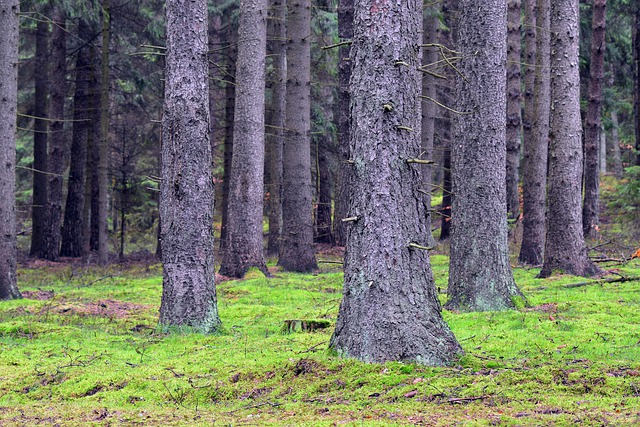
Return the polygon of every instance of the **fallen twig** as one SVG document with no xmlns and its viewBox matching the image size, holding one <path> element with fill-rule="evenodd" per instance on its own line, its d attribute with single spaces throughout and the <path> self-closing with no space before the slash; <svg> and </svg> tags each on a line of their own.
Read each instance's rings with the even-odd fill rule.
<svg viewBox="0 0 640 427">
<path fill-rule="evenodd" d="M 281 403 L 273 402 L 261 402 L 263 403 L 259 403 L 250 405 L 230 411 L 224 413 L 227 414 L 231 414 L 239 411 L 244 410 L 266 406 L 277 407 L 282 405 Z"/>
<path fill-rule="evenodd" d="M 574 283 L 563 285 L 564 288 L 573 288 L 586 286 L 591 285 L 603 284 L 608 283 L 621 283 L 631 281 L 636 281 L 636 280 L 640 281 L 640 277 L 632 277 L 622 276 L 620 277 L 603 279 L 592 281 L 586 281 Z"/>
<path fill-rule="evenodd" d="M 483 400 L 489 397 L 491 397 L 487 395 L 483 395 L 485 396 L 478 396 L 462 398 L 451 398 L 446 400 L 445 403 L 454 404 L 466 403 L 479 400 Z"/>
</svg>

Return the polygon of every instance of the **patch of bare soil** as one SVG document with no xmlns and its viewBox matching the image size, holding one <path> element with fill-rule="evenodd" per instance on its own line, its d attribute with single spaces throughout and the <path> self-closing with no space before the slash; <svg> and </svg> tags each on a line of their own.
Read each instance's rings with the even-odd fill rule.
<svg viewBox="0 0 640 427">
<path fill-rule="evenodd" d="M 21 291 L 23 298 L 37 300 L 48 300 L 52 299 L 55 295 L 55 292 L 52 290 L 39 290 L 37 291 Z"/>
<path fill-rule="evenodd" d="M 78 302 L 71 304 L 67 304 L 57 307 L 56 311 L 61 314 L 68 314 L 86 316 L 95 316 L 111 318 L 123 319 L 131 316 L 141 311 L 149 308 L 149 306 L 141 304 L 110 299 L 82 303 Z"/>
</svg>

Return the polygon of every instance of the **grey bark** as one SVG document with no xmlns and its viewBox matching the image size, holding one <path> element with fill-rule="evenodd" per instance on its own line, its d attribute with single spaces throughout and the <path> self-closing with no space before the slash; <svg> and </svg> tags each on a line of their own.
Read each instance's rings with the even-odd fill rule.
<svg viewBox="0 0 640 427">
<path fill-rule="evenodd" d="M 36 37 L 35 58 L 37 71 L 34 76 L 34 104 L 33 108 L 35 119 L 34 118 L 33 149 L 33 188 L 32 211 L 32 229 L 30 255 L 38 257 L 42 257 L 42 241 L 45 227 L 47 196 L 47 177 L 46 173 L 47 167 L 47 152 L 48 124 L 45 119 L 48 114 L 49 48 L 49 23 L 43 20 L 37 22 Z"/>
<path fill-rule="evenodd" d="M 349 81 L 351 74 L 351 63 L 349 57 L 350 46 L 340 46 L 339 51 L 338 78 L 339 85 L 338 92 L 337 130 L 338 134 L 338 148 L 339 154 L 338 177 L 335 190 L 335 209 L 333 227 L 334 243 L 339 246 L 346 246 L 346 224 L 341 220 L 347 217 L 349 209 L 349 183 L 352 167 L 348 162 L 350 158 L 349 147 L 350 129 L 349 103 L 350 95 Z M 351 40 L 353 36 L 353 0 L 339 0 L 338 7 L 338 33 L 341 41 Z"/>
<path fill-rule="evenodd" d="M 460 18 L 458 30 L 458 50 L 463 58 L 458 67 L 463 77 L 458 77 L 456 91 L 456 110 L 464 113 L 454 115 L 454 135 L 452 143 L 452 162 L 453 190 L 451 251 L 447 309 L 468 311 L 487 311 L 515 308 L 518 300 L 524 299 L 514 280 L 509 260 L 506 215 L 506 143 L 505 139 L 506 103 L 506 2 L 498 0 L 461 0 L 460 5 Z"/>
<path fill-rule="evenodd" d="M 231 169 L 227 232 L 227 241 L 219 274 L 241 279 L 250 267 L 258 267 L 265 275 L 269 276 L 263 253 L 263 234 L 262 230 L 264 167 L 264 133 L 266 33 L 267 21 L 267 0 L 241 0 L 240 7 L 238 58 L 236 68 L 236 90 L 233 153 Z"/>
<path fill-rule="evenodd" d="M 0 300 L 12 299 L 21 297 L 17 284 L 16 266 L 17 262 L 16 235 L 15 183 L 16 135 L 17 97 L 18 72 L 19 16 L 20 9 L 18 0 L 0 0 L 0 26 L 4 34 L 0 38 L 0 165 L 0 197 L 3 201 L 0 205 Z"/>
<path fill-rule="evenodd" d="M 420 155 L 420 74 L 417 69 L 420 65 L 419 35 L 422 27 L 422 1 L 412 0 L 382 4 L 371 0 L 357 0 L 355 4 L 354 35 L 350 56 L 353 62 L 351 82 L 351 128 L 350 151 L 354 162 L 349 215 L 358 219 L 348 222 L 343 299 L 340 308 L 336 327 L 329 346 L 340 355 L 370 362 L 394 360 L 408 361 L 431 365 L 447 365 L 463 352 L 442 318 L 427 251 L 420 248 L 426 244 L 426 204 L 421 189 L 420 165 L 406 162 Z"/>
<path fill-rule="evenodd" d="M 520 26 L 521 8 L 521 0 L 508 0 L 507 27 L 507 102 L 506 113 L 507 117 L 506 130 L 506 197 L 508 218 L 515 219 L 519 217 L 519 192 L 518 188 L 519 178 L 520 146 L 522 121 L 521 116 L 521 68 L 520 64 L 521 50 L 521 30 Z"/>
<path fill-rule="evenodd" d="M 599 155 L 600 137 L 602 122 L 601 117 L 603 89 L 605 43 L 606 19 L 606 0 L 593 0 L 591 54 L 587 112 L 585 123 L 585 155 L 583 217 L 583 229 L 585 237 L 592 237 L 596 235 L 599 222 Z"/>
<path fill-rule="evenodd" d="M 97 167 L 98 200 L 97 213 L 97 227 L 98 237 L 97 246 L 99 262 L 104 265 L 108 262 L 109 257 L 108 234 L 108 193 L 109 155 L 109 105 L 110 91 L 109 78 L 110 71 L 109 62 L 109 51 L 111 36 L 110 26 L 111 22 L 111 0 L 103 0 L 102 31 L 101 78 L 100 110 L 101 114 L 100 125 L 99 157 Z"/>
<path fill-rule="evenodd" d="M 53 23 L 51 47 L 50 97 L 49 112 L 48 116 L 50 120 L 49 131 L 49 142 L 47 162 L 47 208 L 44 234 L 42 240 L 42 257 L 52 261 L 57 261 L 60 254 L 62 213 L 63 185 L 63 176 L 66 151 L 66 138 L 64 126 L 64 114 L 67 84 L 66 83 L 66 15 L 61 6 L 52 6 L 51 18 Z"/>
<path fill-rule="evenodd" d="M 273 16 L 268 22 L 268 36 L 270 40 L 268 47 L 271 51 L 272 61 L 272 98 L 270 115 L 271 119 L 267 133 L 267 147 L 269 154 L 269 175 L 270 179 L 268 183 L 269 201 L 269 232 L 267 250 L 268 254 L 278 254 L 282 227 L 282 192 L 283 146 L 285 122 L 286 92 L 286 6 L 282 0 L 271 0 L 270 10 Z"/>
<path fill-rule="evenodd" d="M 537 13 L 537 25 L 539 29 L 536 41 L 536 50 L 534 91 L 535 95 L 531 113 L 531 121 L 532 127 L 528 136 L 524 140 L 523 187 L 523 238 L 519 255 L 519 261 L 526 264 L 535 265 L 542 265 L 545 242 L 545 219 L 547 187 L 547 161 L 549 140 L 550 120 L 551 85 L 550 80 L 550 0 L 538 0 Z"/>
<path fill-rule="evenodd" d="M 557 271 L 582 276 L 590 276 L 600 271 L 588 258 L 583 235 L 581 210 L 582 170 L 583 153 L 581 140 L 582 130 L 580 111 L 580 81 L 578 61 L 579 41 L 579 25 L 578 0 L 554 0 L 551 4 L 551 62 L 553 66 L 551 74 L 551 100 L 552 110 L 549 158 L 547 230 L 543 266 L 538 277 L 547 277 Z"/>
<path fill-rule="evenodd" d="M 317 269 L 313 243 L 312 192 L 310 155 L 310 29 L 311 4 L 310 0 L 288 0 L 287 43 L 287 71 L 288 75 L 286 94 L 286 129 L 283 156 L 283 224 L 282 239 L 278 264 L 288 271 L 309 272 Z"/>
<path fill-rule="evenodd" d="M 522 118 L 523 153 L 525 144 L 530 143 L 534 137 L 532 132 L 536 129 L 532 126 L 535 115 L 534 111 L 535 87 L 535 81 L 537 73 L 537 34 L 540 29 L 539 23 L 537 23 L 538 11 L 538 0 L 523 0 L 524 2 L 524 58 L 524 97 L 524 106 Z M 525 160 L 522 164 L 523 169 L 527 167 Z"/>
<path fill-rule="evenodd" d="M 220 323 L 216 302 L 213 229 L 214 197 L 214 187 L 210 165 L 211 149 L 209 139 L 209 105 L 207 48 L 208 44 L 207 23 L 207 0 L 168 0 L 166 5 L 167 47 L 165 78 L 165 99 L 162 126 L 162 175 L 160 204 L 163 275 L 163 290 L 159 323 L 164 326 L 190 327 L 199 332 L 209 333 L 217 329 Z"/>
<path fill-rule="evenodd" d="M 618 116 L 618 112 L 614 108 L 611 112 L 612 129 L 611 133 L 612 133 L 611 141 L 612 159 L 613 164 L 614 172 L 617 178 L 622 178 L 623 174 L 623 167 L 621 158 L 620 141 L 618 131 L 619 125 Z"/>
<path fill-rule="evenodd" d="M 74 118 L 70 158 L 71 156 L 67 194 L 62 231 L 61 255 L 69 257 L 81 257 L 84 253 L 83 243 L 84 221 L 85 172 L 87 159 L 87 141 L 90 128 L 89 99 L 90 64 L 91 58 L 89 45 L 81 46 L 77 54 L 75 73 Z M 81 19 L 78 28 L 78 39 L 83 43 L 91 37 L 90 27 L 85 20 Z"/>
<path fill-rule="evenodd" d="M 424 159 L 434 160 L 434 153 L 435 121 L 437 112 L 436 105 L 433 100 L 437 98 L 436 91 L 436 77 L 428 73 L 424 73 L 422 77 L 422 94 L 428 98 L 422 98 L 421 137 L 421 146 Z M 423 23 L 423 44 L 436 44 L 439 40 L 439 6 L 434 5 L 426 8 Z M 422 174 L 423 190 L 428 194 L 425 194 L 425 202 L 428 208 L 426 220 L 426 225 L 428 232 L 427 237 L 427 246 L 434 247 L 438 244 L 432 234 L 431 196 L 432 188 L 432 169 L 431 165 L 424 165 L 421 170 Z M 428 66 L 435 63 L 440 59 L 437 50 L 434 48 L 423 49 L 423 66 Z"/>
</svg>

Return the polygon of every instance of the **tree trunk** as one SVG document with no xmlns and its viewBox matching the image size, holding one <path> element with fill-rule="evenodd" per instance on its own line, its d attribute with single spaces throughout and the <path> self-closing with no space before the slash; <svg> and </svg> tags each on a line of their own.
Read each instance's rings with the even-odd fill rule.
<svg viewBox="0 0 640 427">
<path fill-rule="evenodd" d="M 421 189 L 420 165 L 407 162 L 420 156 L 420 137 L 417 131 L 420 125 L 420 58 L 416 34 L 420 35 L 422 20 L 422 1 L 387 2 L 383 7 L 376 1 L 359 0 L 355 3 L 354 36 L 351 53 L 353 64 L 351 83 L 351 111 L 352 121 L 350 151 L 354 162 L 349 216 L 355 218 L 347 223 L 347 243 L 345 261 L 344 292 L 335 331 L 329 346 L 340 355 L 370 362 L 383 362 L 391 360 L 408 361 L 431 365 L 447 365 L 463 352 L 442 317 L 430 266 L 428 251 L 424 250 L 428 233 L 426 226 L 427 208 Z"/>
<path fill-rule="evenodd" d="M 207 48 L 208 44 L 207 21 L 207 2 L 203 0 L 168 0 L 166 4 L 167 46 L 165 81 L 165 100 L 162 124 L 162 175 L 160 205 L 163 272 L 163 292 L 160 310 L 160 324 L 164 326 L 190 327 L 199 332 L 209 333 L 217 329 L 220 323 L 216 302 L 213 229 L 214 189 L 210 165 L 211 149 L 209 139 L 209 105 Z"/>
<path fill-rule="evenodd" d="M 74 117 L 71 150 L 71 157 L 66 204 L 62 234 L 61 256 L 80 257 L 84 254 L 83 247 L 84 217 L 83 212 L 84 208 L 85 172 L 87 157 L 87 140 L 90 127 L 89 102 L 90 60 L 90 47 L 86 45 L 80 48 L 77 54 L 75 74 Z M 92 37 L 89 25 L 81 18 L 78 29 L 78 38 L 83 43 Z"/>
<path fill-rule="evenodd" d="M 40 19 L 37 24 L 36 35 L 35 59 L 37 71 L 34 75 L 35 84 L 34 103 L 34 116 L 33 153 L 34 157 L 33 164 L 32 233 L 30 251 L 30 256 L 42 257 L 43 245 L 42 241 L 46 222 L 47 188 L 47 152 L 48 125 L 45 119 L 48 113 L 48 106 L 49 56 L 49 22 Z"/>
<path fill-rule="evenodd" d="M 635 36 L 633 39 L 633 50 L 635 66 L 635 76 L 634 80 L 635 86 L 635 98 L 634 102 L 635 118 L 635 149 L 638 154 L 636 154 L 636 165 L 640 165 L 640 1 L 635 1 L 634 32 Z"/>
<path fill-rule="evenodd" d="M 436 105 L 434 101 L 437 97 L 436 92 L 436 78 L 432 75 L 428 73 L 424 73 L 422 77 L 422 94 L 429 98 L 422 98 L 421 109 L 422 113 L 421 124 L 421 146 L 424 158 L 430 160 L 434 160 L 434 141 L 435 133 Z M 439 40 L 439 21 L 438 16 L 440 12 L 440 5 L 435 5 L 426 8 L 423 23 L 423 44 L 437 44 Z M 423 165 L 421 170 L 425 202 L 428 208 L 426 220 L 426 224 L 428 232 L 427 237 L 427 246 L 434 247 L 438 244 L 433 237 L 431 230 L 432 226 L 431 204 L 432 182 L 432 169 L 431 165 Z M 423 49 L 423 59 L 422 63 L 428 70 L 428 65 L 437 63 L 440 58 L 437 49 L 433 47 Z"/>
<path fill-rule="evenodd" d="M 531 265 L 542 265 L 545 242 L 545 227 L 547 168 L 547 161 L 549 138 L 551 96 L 550 91 L 550 0 L 538 0 L 537 15 L 537 26 L 539 30 L 536 40 L 536 55 L 534 91 L 535 95 L 531 115 L 531 129 L 524 141 L 523 186 L 523 238 L 519 255 L 519 262 Z"/>
<path fill-rule="evenodd" d="M 287 71 L 288 75 L 286 95 L 286 135 L 283 154 L 283 229 L 279 260 L 278 264 L 287 271 L 308 272 L 317 269 L 313 243 L 312 192 L 310 154 L 310 29 L 311 4 L 310 0 L 288 0 L 287 43 Z"/>
<path fill-rule="evenodd" d="M 520 63 L 521 51 L 521 31 L 520 27 L 521 9 L 521 0 L 508 0 L 507 29 L 507 102 L 506 113 L 507 117 L 506 130 L 506 194 L 508 218 L 517 219 L 519 215 L 519 193 L 518 189 L 519 179 L 520 145 L 522 120 L 521 119 L 521 67 Z"/>
<path fill-rule="evenodd" d="M 580 111 L 580 81 L 578 65 L 579 35 L 578 0 L 554 0 L 551 5 L 551 62 L 554 66 L 551 76 L 551 102 L 553 114 L 551 125 L 549 164 L 547 230 L 544 258 L 544 263 L 539 277 L 547 277 L 557 271 L 582 276 L 590 276 L 600 271 L 588 258 L 583 234 L 581 213 L 582 167 L 583 156 L 581 136 L 582 130 Z"/>
<path fill-rule="evenodd" d="M 12 299 L 21 297 L 17 284 L 16 268 L 17 264 L 15 190 L 16 132 L 17 100 L 18 68 L 19 16 L 20 8 L 18 0 L 0 0 L 0 26 L 3 32 L 0 42 L 0 162 L 3 166 L 0 170 L 0 197 L 4 202 L 0 204 L 0 300 Z"/>
<path fill-rule="evenodd" d="M 594 0 L 593 5 L 591 52 L 589 89 L 588 94 L 588 103 L 585 124 L 585 160 L 584 181 L 583 228 L 585 237 L 592 237 L 596 234 L 599 221 L 599 152 L 601 125 L 602 95 L 602 84 L 604 73 L 605 35 L 606 25 L 606 0 Z"/>
<path fill-rule="evenodd" d="M 317 197 L 315 213 L 315 241 L 319 243 L 333 244 L 332 223 L 331 213 L 332 209 L 332 190 L 333 182 L 330 167 L 330 153 L 332 148 L 335 144 L 333 139 L 333 135 L 325 128 L 323 134 L 318 137 L 318 142 L 316 155 L 317 163 Z M 330 107 L 325 104 L 325 119 L 331 120 Z M 331 83 L 329 77 L 324 75 L 324 80 L 325 88 L 331 88 Z"/>
<path fill-rule="evenodd" d="M 349 82 L 351 74 L 350 48 L 347 44 L 339 48 L 338 79 L 339 84 L 336 119 L 337 123 L 338 145 L 339 154 L 338 177 L 335 190 L 335 204 L 333 230 L 335 244 L 339 246 L 346 246 L 346 224 L 341 220 L 348 216 L 349 207 L 348 202 L 349 198 L 350 178 L 353 166 L 347 162 L 350 160 L 349 146 L 350 132 L 350 122 L 349 107 L 350 93 Z M 353 11 L 354 0 L 338 0 L 338 31 L 341 42 L 353 39 Z"/>
<path fill-rule="evenodd" d="M 611 146 L 612 152 L 612 158 L 615 176 L 619 179 L 623 177 L 623 167 L 621 158 L 620 141 L 618 131 L 619 126 L 618 117 L 618 112 L 614 108 L 611 112 L 612 130 Z"/>
<path fill-rule="evenodd" d="M 464 78 L 458 78 L 456 91 L 457 99 L 456 110 L 463 112 L 454 116 L 454 134 L 452 147 L 453 191 L 451 253 L 447 308 L 468 311 L 489 311 L 515 308 L 517 301 L 524 299 L 514 280 L 509 260 L 506 215 L 506 104 L 506 4 L 499 0 L 461 0 L 457 49 L 463 58 L 458 68 Z"/>
<path fill-rule="evenodd" d="M 537 74 L 536 60 L 537 62 L 537 34 L 539 27 L 537 20 L 538 9 L 537 4 L 537 0 L 524 0 L 524 50 L 524 106 L 522 118 L 523 144 L 523 153 L 526 145 L 532 143 L 534 127 L 532 125 L 535 115 L 535 109 L 534 105 L 535 95 L 535 79 Z M 522 167 L 523 188 L 524 186 L 524 170 L 527 166 L 527 162 L 523 160 Z"/>
<path fill-rule="evenodd" d="M 272 98 L 267 141 L 269 177 L 268 187 L 269 197 L 269 232 L 267 248 L 267 253 L 273 255 L 279 252 L 282 224 L 282 181 L 283 159 L 283 145 L 285 122 L 286 96 L 286 25 L 286 6 L 282 0 L 271 0 L 271 7 L 272 19 L 268 20 L 269 47 L 271 51 L 272 61 Z"/>
<path fill-rule="evenodd" d="M 239 29 L 238 58 L 236 68 L 236 86 L 235 115 L 233 143 L 234 150 L 231 168 L 227 231 L 227 241 L 219 274 L 241 279 L 250 267 L 258 267 L 265 275 L 269 276 L 263 253 L 263 234 L 262 230 L 264 167 L 264 132 L 266 34 L 267 18 L 267 0 L 241 0 Z"/>
<path fill-rule="evenodd" d="M 49 174 L 47 178 L 47 200 L 46 227 L 42 242 L 42 255 L 46 260 L 57 261 L 60 254 L 62 209 L 63 187 L 63 178 L 66 149 L 66 142 L 64 124 L 64 113 L 67 84 L 66 83 L 66 14 L 60 6 L 53 6 L 51 18 L 53 22 L 51 52 L 50 94 L 51 94 L 48 117 L 51 121 L 49 128 L 49 149 L 47 161 L 47 170 Z"/>
<path fill-rule="evenodd" d="M 600 132 L 600 136 L 599 159 L 599 172 L 601 176 L 607 174 L 607 155 L 606 157 L 607 151 L 606 149 L 607 145 L 607 141 L 606 132 L 604 128 L 605 127 L 601 127 Z"/>
<path fill-rule="evenodd" d="M 98 232 L 98 254 L 99 262 L 104 265 L 109 261 L 108 231 L 108 202 L 109 148 L 109 94 L 110 90 L 109 79 L 110 68 L 109 65 L 109 49 L 111 37 L 110 27 L 111 21 L 111 0 L 103 0 L 102 32 L 101 81 L 101 89 L 100 106 L 101 116 L 100 127 L 101 135 L 99 144 L 98 177 L 98 216 L 97 220 Z"/>
<path fill-rule="evenodd" d="M 98 173 L 99 154 L 101 135 L 101 119 L 102 115 L 101 110 L 101 78 L 99 78 L 98 66 L 99 62 L 97 48 L 92 53 L 91 86 L 91 108 L 90 112 L 91 118 L 91 128 L 89 131 L 87 161 L 87 181 L 85 191 L 90 192 L 90 197 L 86 199 L 86 203 L 88 203 L 90 208 L 90 215 L 88 239 L 89 239 L 89 251 L 98 252 L 99 231 L 98 233 L 99 222 L 98 220 L 99 212 L 99 196 Z"/>
</svg>

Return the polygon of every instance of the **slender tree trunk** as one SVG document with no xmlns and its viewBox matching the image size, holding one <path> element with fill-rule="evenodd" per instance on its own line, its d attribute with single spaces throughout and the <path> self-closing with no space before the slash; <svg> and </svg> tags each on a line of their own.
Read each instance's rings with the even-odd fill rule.
<svg viewBox="0 0 640 427">
<path fill-rule="evenodd" d="M 63 185 L 63 177 L 66 149 L 66 142 L 64 124 L 64 113 L 67 84 L 66 83 L 66 14 L 60 6 L 52 6 L 52 18 L 53 24 L 51 50 L 51 75 L 50 90 L 51 96 L 49 117 L 51 121 L 49 129 L 49 149 L 47 161 L 47 170 L 49 174 L 47 178 L 47 200 L 46 227 L 42 242 L 43 243 L 42 254 L 44 258 L 56 262 L 60 256 Z"/>
<path fill-rule="evenodd" d="M 536 40 L 536 55 L 534 91 L 535 95 L 531 115 L 531 129 L 524 141 L 523 186 L 523 238 L 519 256 L 520 262 L 532 265 L 542 265 L 545 243 L 545 227 L 547 168 L 548 147 L 549 143 L 551 90 L 550 75 L 550 0 L 538 0 L 537 13 L 537 26 L 539 30 Z"/>
<path fill-rule="evenodd" d="M 334 239 L 337 246 L 346 246 L 346 224 L 341 220 L 348 216 L 349 207 L 348 203 L 349 197 L 350 178 L 353 167 L 349 162 L 350 158 L 349 148 L 350 130 L 350 122 L 349 105 L 350 93 L 349 82 L 351 74 L 350 47 L 346 45 L 339 48 L 338 79 L 339 83 L 337 107 L 337 125 L 339 154 L 338 177 L 335 192 L 335 204 L 333 228 Z M 353 15 L 354 0 L 338 0 L 338 29 L 340 40 L 347 41 L 353 39 Z"/>
<path fill-rule="evenodd" d="M 0 27 L 3 33 L 0 39 L 0 162 L 3 166 L 0 170 L 0 197 L 3 201 L 0 205 L 0 300 L 12 299 L 21 297 L 17 284 L 16 268 L 17 264 L 15 190 L 16 128 L 17 104 L 18 62 L 19 28 L 19 17 L 20 8 L 18 0 L 0 0 Z"/>
<path fill-rule="evenodd" d="M 319 243 L 333 244 L 332 223 L 331 213 L 332 209 L 332 195 L 333 179 L 329 165 L 330 163 L 330 151 L 335 144 L 333 138 L 333 134 L 326 132 L 318 138 L 317 152 L 316 152 L 318 185 L 316 194 L 317 196 L 315 214 L 315 241 Z M 327 107 L 325 114 L 325 119 L 331 119 L 331 113 Z M 327 86 L 324 87 L 331 87 L 328 77 L 324 82 Z"/>
<path fill-rule="evenodd" d="M 606 25 L 606 0 L 594 0 L 593 7 L 590 75 L 587 113 L 585 123 L 585 156 L 583 217 L 583 229 L 585 237 L 591 237 L 596 234 L 599 221 L 599 152 L 601 125 L 602 95 L 602 84 L 604 73 L 605 35 Z"/>
<path fill-rule="evenodd" d="M 101 96 L 100 100 L 101 112 L 101 137 L 99 145 L 98 182 L 98 252 L 99 262 L 104 265 L 109 261 L 108 230 L 108 188 L 109 166 L 109 156 L 110 152 L 109 145 L 109 94 L 110 90 L 109 79 L 110 70 L 109 63 L 109 51 L 111 36 L 110 26 L 111 22 L 111 0 L 103 0 L 102 32 L 101 83 Z"/>
<path fill-rule="evenodd" d="M 310 154 L 310 30 L 311 5 L 310 0 L 287 0 L 288 11 L 287 34 L 287 71 L 288 75 L 286 103 L 286 135 L 283 154 L 283 229 L 279 260 L 278 264 L 287 271 L 308 272 L 317 269 L 313 243 L 312 192 Z"/>
<path fill-rule="evenodd" d="M 587 277 L 600 271 L 588 258 L 583 234 L 581 209 L 582 171 L 583 154 L 581 137 L 582 131 L 580 112 L 580 79 L 578 66 L 579 30 L 578 0 L 554 0 L 551 5 L 551 62 L 554 66 L 552 73 L 551 88 L 551 104 L 553 108 L 550 143 L 548 197 L 547 231 L 543 266 L 539 277 L 547 277 L 557 271 Z"/>
<path fill-rule="evenodd" d="M 537 0 L 523 0 L 524 2 L 524 58 L 524 106 L 522 118 L 523 144 L 523 151 L 524 153 L 526 144 L 531 144 L 534 137 L 532 132 L 536 129 L 532 126 L 535 116 L 535 80 L 538 73 L 536 64 L 537 58 L 537 34 L 540 28 L 537 22 L 538 11 Z M 524 186 L 524 170 L 527 166 L 526 161 L 522 161 L 522 166 L 523 188 Z"/>
<path fill-rule="evenodd" d="M 83 216 L 85 189 L 85 171 L 87 160 L 87 140 L 90 127 L 89 101 L 90 61 L 90 46 L 82 46 L 77 54 L 75 74 L 74 116 L 71 150 L 71 157 L 67 195 L 62 233 L 61 255 L 71 257 L 81 257 L 84 253 L 83 249 L 84 215 Z M 86 21 L 81 18 L 78 29 L 78 38 L 82 42 L 91 39 L 91 31 Z"/>
<path fill-rule="evenodd" d="M 444 365 L 452 362 L 462 351 L 455 338 L 442 318 L 431 271 L 428 252 L 421 248 L 426 245 L 428 231 L 426 227 L 427 207 L 421 188 L 420 166 L 407 161 L 418 158 L 421 149 L 419 133 L 408 130 L 420 127 L 420 56 L 415 35 L 420 33 L 422 26 L 422 2 L 413 0 L 388 4 L 382 8 L 374 1 L 359 0 L 355 3 L 354 40 L 352 47 L 353 74 L 351 80 L 351 103 L 352 127 L 350 147 L 354 163 L 349 215 L 355 219 L 348 222 L 344 291 L 336 328 L 329 345 L 341 355 L 371 362 L 394 360 L 411 361 L 431 365 Z M 387 40 L 383 46 L 379 40 Z"/>
<path fill-rule="evenodd" d="M 190 327 L 199 332 L 209 333 L 217 329 L 220 323 L 216 302 L 213 229 L 214 199 L 214 186 L 210 167 L 211 148 L 209 138 L 209 106 L 207 48 L 208 44 L 207 21 L 207 2 L 203 0 L 168 0 L 166 5 L 167 47 L 165 79 L 165 100 L 162 128 L 162 173 L 160 209 L 162 231 L 163 292 L 160 310 L 160 324 L 166 326 Z"/>
<path fill-rule="evenodd" d="M 42 241 L 46 223 L 47 189 L 47 153 L 48 125 L 45 119 L 48 113 L 48 102 L 49 60 L 49 23 L 44 20 L 39 20 L 37 24 L 36 35 L 35 59 L 38 72 L 34 74 L 35 85 L 34 102 L 34 127 L 33 142 L 34 146 L 33 177 L 32 226 L 32 231 L 30 251 L 31 256 L 42 257 L 43 245 Z"/>
<path fill-rule="evenodd" d="M 520 145 L 522 121 L 521 116 L 521 67 L 520 63 L 521 51 L 521 31 L 520 27 L 521 9 L 521 0 L 508 0 L 507 29 L 507 103 L 506 112 L 507 116 L 506 129 L 506 197 L 508 218 L 517 219 L 519 215 L 519 193 L 518 189 L 519 179 Z"/>
<path fill-rule="evenodd" d="M 612 158 L 614 169 L 615 176 L 620 179 L 623 175 L 623 167 L 621 158 L 620 141 L 618 133 L 619 124 L 618 119 L 618 112 L 614 108 L 611 112 L 612 130 L 611 146 L 612 148 Z"/>
<path fill-rule="evenodd" d="M 100 154 L 101 128 L 101 120 L 102 116 L 101 105 L 101 79 L 99 75 L 98 68 L 99 62 L 97 48 L 92 57 L 92 76 L 91 80 L 92 94 L 91 127 L 89 133 L 87 163 L 87 168 L 88 174 L 87 178 L 91 196 L 88 200 L 90 207 L 90 230 L 89 237 L 90 251 L 98 252 L 99 242 L 99 178 L 98 167 Z"/>
<path fill-rule="evenodd" d="M 241 279 L 250 267 L 258 267 L 265 275 L 269 275 L 263 253 L 263 234 L 262 230 L 264 167 L 264 130 L 266 37 L 267 15 L 267 0 L 241 0 L 238 52 L 236 71 L 236 90 L 234 136 L 227 227 L 227 241 L 220 270 L 220 274 Z"/>
<path fill-rule="evenodd" d="M 422 152 L 425 159 L 433 160 L 434 152 L 435 122 L 436 116 L 436 105 L 434 101 L 437 97 L 436 92 L 436 78 L 432 75 L 428 73 L 424 73 L 422 77 L 422 94 L 429 98 L 422 98 L 421 141 Z M 439 5 L 435 5 L 426 8 L 423 23 L 423 44 L 437 44 L 439 40 Z M 423 165 L 421 171 L 422 175 L 423 189 L 426 192 L 425 197 L 425 201 L 428 207 L 427 213 L 426 224 L 428 232 L 427 236 L 427 246 L 434 247 L 438 244 L 433 237 L 431 230 L 432 226 L 431 204 L 432 182 L 432 169 L 431 165 Z M 429 64 L 435 64 L 440 59 L 438 52 L 434 47 L 423 49 L 423 58 L 422 65 L 428 68 Z"/>
<path fill-rule="evenodd" d="M 227 234 L 228 214 L 230 187 L 232 165 L 235 104 L 235 93 L 237 49 L 238 34 L 236 25 L 228 24 L 225 34 L 227 43 L 227 67 L 225 91 L 226 95 L 225 118 L 224 156 L 223 163 L 224 173 L 223 177 L 222 200 L 221 237 L 220 248 L 225 249 L 227 242 Z M 226 18 L 230 21 L 232 13 L 229 8 Z"/>
<path fill-rule="evenodd" d="M 601 176 L 607 173 L 607 151 L 606 149 L 607 145 L 607 141 L 606 132 L 604 128 L 605 127 L 601 127 L 600 132 L 600 136 L 599 159 L 599 172 Z"/>
<path fill-rule="evenodd" d="M 271 0 L 271 9 L 272 16 L 268 23 L 269 44 L 272 58 L 272 86 L 271 120 L 269 124 L 267 142 L 267 148 L 269 152 L 269 175 L 270 179 L 268 183 L 269 199 L 269 232 L 267 248 L 267 253 L 272 255 L 279 253 L 282 225 L 282 193 L 283 147 L 285 120 L 286 98 L 286 78 L 287 74 L 286 67 L 286 6 L 282 0 Z"/>
<path fill-rule="evenodd" d="M 507 58 L 506 43 L 506 4 L 500 0 L 461 0 L 460 5 L 460 17 L 458 33 L 458 50 L 463 58 L 458 68 L 464 78 L 457 78 L 457 110 L 465 113 L 454 116 L 454 135 L 452 147 L 453 189 L 451 252 L 447 308 L 468 311 L 489 311 L 515 308 L 518 299 L 524 299 L 514 280 L 509 260 L 506 215 L 506 137 L 505 133 L 506 111 L 506 66 Z"/>
<path fill-rule="evenodd" d="M 440 241 L 448 239 L 451 233 L 451 209 L 453 200 L 452 193 L 451 164 L 451 150 L 450 129 L 448 132 L 449 136 L 446 140 L 447 145 L 444 149 L 443 156 L 443 195 L 442 204 L 440 210 L 441 220 Z"/>
</svg>

